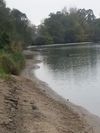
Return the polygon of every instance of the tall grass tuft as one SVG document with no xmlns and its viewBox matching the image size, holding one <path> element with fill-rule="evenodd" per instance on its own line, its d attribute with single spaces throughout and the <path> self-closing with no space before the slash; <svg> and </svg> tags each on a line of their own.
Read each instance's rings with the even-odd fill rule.
<svg viewBox="0 0 100 133">
<path fill-rule="evenodd" d="M 25 59 L 23 55 L 21 50 L 18 49 L 20 48 L 17 48 L 13 47 L 13 50 L 9 51 L 10 50 L 6 51 L 8 50 L 5 51 L 5 50 L 0 51 L 0 75 L 7 74 L 9 74 L 18 75 L 23 68 L 25 64 Z M 19 47 L 18 45 L 17 47 Z"/>
</svg>

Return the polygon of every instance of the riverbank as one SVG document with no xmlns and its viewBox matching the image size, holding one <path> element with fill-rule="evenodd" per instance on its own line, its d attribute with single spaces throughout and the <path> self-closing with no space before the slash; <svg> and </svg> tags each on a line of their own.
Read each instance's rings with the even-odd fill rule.
<svg viewBox="0 0 100 133">
<path fill-rule="evenodd" d="M 53 90 L 49 88 L 47 84 L 39 80 L 34 76 L 33 72 L 33 68 L 37 69 L 39 67 L 35 64 L 40 61 L 37 61 L 29 59 L 28 59 L 26 63 L 26 67 L 20 76 L 13 76 L 7 77 L 4 79 L 0 79 L 0 129 L 0 133 L 52 133 L 99 133 L 100 131 L 100 119 L 97 117 L 91 114 L 87 111 L 86 110 L 71 103 L 67 100 L 67 101 L 56 94 Z"/>
<path fill-rule="evenodd" d="M 44 91 L 42 91 L 38 86 L 37 88 L 37 84 L 28 79 L 25 78 L 12 76 L 9 80 L 5 81 L 6 80 L 1 80 L 0 83 L 0 106 L 0 133 L 48 133 L 77 133 L 84 132 L 87 125 L 85 121 L 80 117 L 78 113 L 75 113 L 65 105 L 58 102 L 46 95 Z"/>
<path fill-rule="evenodd" d="M 44 45 L 40 45 L 28 46 L 27 49 L 31 50 L 29 49 L 33 50 L 32 49 L 34 50 L 36 48 L 37 49 L 38 48 L 42 49 L 40 48 L 47 48 L 58 47 L 67 46 L 71 46 L 84 45 L 92 45 L 94 43 L 92 42 L 75 42 L 77 43 L 72 43 L 58 44 L 52 44 Z M 99 44 L 99 43 L 98 42 L 98 44 Z"/>
<path fill-rule="evenodd" d="M 67 100 L 64 99 L 58 95 L 50 88 L 49 88 L 47 84 L 41 81 L 35 77 L 32 71 L 33 71 L 33 68 L 38 69 L 37 63 L 40 61 L 27 60 L 25 72 L 24 70 L 22 75 L 24 76 L 28 76 L 26 77 L 34 81 L 36 85 L 37 86 L 47 95 L 51 98 L 58 102 L 62 104 L 64 104 L 64 106 L 66 106 L 72 111 L 75 113 L 76 113 L 80 116 L 81 120 L 87 122 L 87 124 L 85 123 L 86 124 L 85 127 L 85 131 L 89 132 L 88 133 L 92 132 L 95 133 L 99 133 L 100 129 L 100 118 L 95 115 L 92 114 L 82 107 L 78 106 L 75 105 Z"/>
</svg>

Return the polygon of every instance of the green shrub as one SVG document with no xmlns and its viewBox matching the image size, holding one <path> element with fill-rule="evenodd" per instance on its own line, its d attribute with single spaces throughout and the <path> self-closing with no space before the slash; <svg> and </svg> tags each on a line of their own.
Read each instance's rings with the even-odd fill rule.
<svg viewBox="0 0 100 133">
<path fill-rule="evenodd" d="M 18 53 L 19 52 L 11 54 L 5 53 L 4 53 L 0 55 L 0 64 L 1 72 L 0 73 L 5 72 L 7 74 L 9 74 L 18 75 L 24 66 L 25 65 L 25 61 L 23 56 L 20 52 Z"/>
<path fill-rule="evenodd" d="M 5 73 L 5 72 L 0 66 L 0 78 L 3 77 L 4 77 Z"/>
<path fill-rule="evenodd" d="M 16 66 L 16 65 L 13 60 L 9 57 L 9 55 L 4 54 L 3 56 L 2 54 L 0 61 L 1 59 L 1 66 L 5 72 L 5 73 L 10 74 L 16 74 L 14 75 L 18 74 L 19 71 L 17 67 Z"/>
<path fill-rule="evenodd" d="M 22 69 L 25 65 L 25 59 L 22 53 L 21 52 L 17 52 L 13 54 L 12 53 L 12 58 L 14 61 L 14 63 L 15 61 L 17 66 L 18 64 L 19 69 Z"/>
<path fill-rule="evenodd" d="M 24 43 L 20 42 L 12 41 L 10 45 L 9 46 L 8 50 L 13 53 L 17 53 L 22 52 L 23 48 L 22 45 Z"/>
</svg>

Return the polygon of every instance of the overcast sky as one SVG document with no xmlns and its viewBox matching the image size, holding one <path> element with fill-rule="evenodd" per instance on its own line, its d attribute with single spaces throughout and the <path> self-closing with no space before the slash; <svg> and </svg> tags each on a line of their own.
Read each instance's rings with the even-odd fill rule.
<svg viewBox="0 0 100 133">
<path fill-rule="evenodd" d="M 9 6 L 11 8 L 16 8 L 23 12 L 27 14 L 28 18 L 30 19 L 32 23 L 37 25 L 41 23 L 40 22 L 45 18 L 48 17 L 49 13 L 51 12 L 55 12 L 61 10 L 65 7 L 69 8 L 71 7 L 84 8 L 89 9 L 93 9 L 94 12 L 96 16 L 100 16 L 100 0 L 6 0 L 7 6 Z"/>
</svg>

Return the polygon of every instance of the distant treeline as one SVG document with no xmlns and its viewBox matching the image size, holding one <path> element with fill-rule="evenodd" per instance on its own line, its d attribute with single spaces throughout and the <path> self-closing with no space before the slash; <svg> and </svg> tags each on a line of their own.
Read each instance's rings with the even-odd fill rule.
<svg viewBox="0 0 100 133">
<path fill-rule="evenodd" d="M 97 19 L 92 10 L 90 9 L 87 10 L 83 9 L 70 8 L 67 12 L 67 9 L 65 8 L 61 11 L 59 11 L 55 13 L 50 13 L 49 17 L 45 19 L 43 23 L 40 25 L 39 26 L 37 30 L 37 37 L 35 41 L 36 44 L 42 44 L 65 43 L 82 42 L 87 42 L 87 41 L 91 42 L 96 42 L 100 41 L 100 18 Z"/>
<path fill-rule="evenodd" d="M 33 44 L 34 45 L 50 44 L 63 43 L 83 42 L 87 42 L 87 41 L 91 42 L 96 42 L 100 41 L 100 18 L 97 19 L 92 10 L 91 9 L 85 10 L 86 9 L 82 9 L 70 8 L 68 11 L 65 7 L 62 11 L 59 11 L 55 13 L 50 13 L 49 17 L 44 20 L 39 26 L 32 25 L 25 13 L 23 13 L 20 11 L 16 9 L 12 9 L 12 10 L 6 6 L 6 4 L 4 0 L 0 0 L 0 49 L 8 48 L 13 46 L 14 44 L 14 47 L 18 45 L 18 48 L 20 44 L 25 46 Z"/>
</svg>

